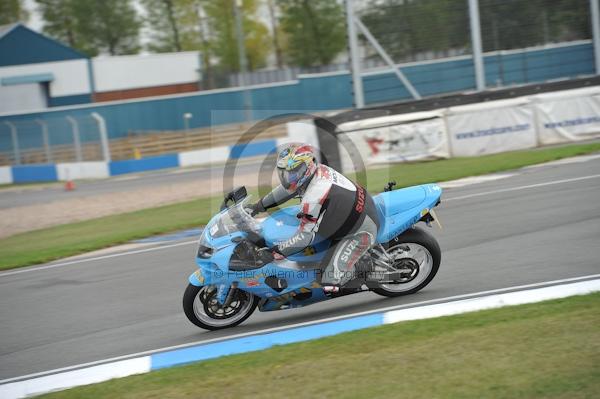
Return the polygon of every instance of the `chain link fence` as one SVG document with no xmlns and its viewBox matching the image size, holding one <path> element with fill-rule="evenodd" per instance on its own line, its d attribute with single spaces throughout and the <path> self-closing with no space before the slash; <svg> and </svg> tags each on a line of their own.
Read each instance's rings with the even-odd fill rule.
<svg viewBox="0 0 600 399">
<path fill-rule="evenodd" d="M 498 87 L 594 74 L 594 60 L 592 46 L 592 21 L 589 1 L 583 0 L 367 0 L 353 2 L 349 9 L 355 21 L 358 41 L 356 48 L 358 64 L 363 77 L 365 104 L 383 102 L 412 97 L 417 99 L 424 96 L 476 89 L 477 66 L 474 67 L 474 58 L 478 58 L 479 43 L 481 43 L 483 88 Z M 389 59 L 384 68 L 373 68 L 371 63 L 384 59 L 387 55 Z M 394 68 L 399 72 L 384 74 Z M 399 79 L 403 73 L 408 83 Z M 410 85 L 415 89 L 413 94 Z"/>
</svg>

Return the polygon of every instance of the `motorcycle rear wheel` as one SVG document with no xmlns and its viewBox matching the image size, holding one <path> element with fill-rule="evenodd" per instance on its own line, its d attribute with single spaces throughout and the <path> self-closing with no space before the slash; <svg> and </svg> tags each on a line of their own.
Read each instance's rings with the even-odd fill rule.
<svg viewBox="0 0 600 399">
<path fill-rule="evenodd" d="M 439 245 L 434 237 L 424 230 L 416 227 L 412 227 L 389 242 L 383 245 L 387 252 L 394 260 L 394 264 L 396 267 L 411 271 L 406 273 L 406 281 L 399 283 L 392 283 L 380 284 L 378 288 L 373 289 L 374 292 L 380 295 L 388 297 L 395 297 L 412 294 L 422 289 L 430 283 L 435 276 L 439 268 L 441 260 L 441 251 Z"/>
<path fill-rule="evenodd" d="M 258 303 L 259 298 L 254 295 L 239 289 L 235 292 L 235 296 L 228 307 L 222 307 L 216 300 L 216 290 L 209 286 L 197 287 L 189 283 L 183 295 L 183 309 L 186 316 L 190 322 L 201 328 L 208 330 L 217 330 L 236 326 L 246 320 L 254 311 Z"/>
</svg>

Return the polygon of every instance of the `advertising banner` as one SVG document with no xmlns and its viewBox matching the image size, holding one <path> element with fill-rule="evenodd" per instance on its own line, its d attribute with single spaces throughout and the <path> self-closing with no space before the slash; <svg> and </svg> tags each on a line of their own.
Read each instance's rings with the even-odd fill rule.
<svg viewBox="0 0 600 399">
<path fill-rule="evenodd" d="M 600 135 L 600 87 L 566 91 L 539 95 L 535 97 L 535 108 L 537 113 L 540 144 L 550 144 L 573 141 L 588 139 Z"/>
<path fill-rule="evenodd" d="M 449 157 L 446 131 L 444 122 L 439 112 L 426 112 L 368 119 L 358 122 L 350 122 L 340 126 L 342 133 L 338 135 L 342 164 L 344 171 L 355 170 L 358 163 L 356 157 L 359 156 L 365 166 L 381 164 L 402 162 Z"/>
<path fill-rule="evenodd" d="M 527 100 L 519 98 L 512 100 L 503 100 L 486 103 L 454 107 L 448 109 L 447 121 L 450 138 L 450 143 L 452 156 L 475 156 L 536 147 L 536 138 L 533 109 Z"/>
</svg>

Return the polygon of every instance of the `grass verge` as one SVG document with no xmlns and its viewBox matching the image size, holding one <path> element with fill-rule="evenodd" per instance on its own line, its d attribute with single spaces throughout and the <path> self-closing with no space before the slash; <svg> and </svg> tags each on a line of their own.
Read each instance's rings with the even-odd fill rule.
<svg viewBox="0 0 600 399">
<path fill-rule="evenodd" d="M 302 398 L 325 397 L 364 398 L 462 398 L 594 398 L 600 390 L 600 293 L 589 295 L 428 320 L 408 322 L 353 332 L 313 341 L 272 348 L 264 351 L 232 356 L 77 388 L 44 396 L 49 399 L 100 398 L 195 398 L 250 397 L 275 398 L 291 396 Z"/>
<path fill-rule="evenodd" d="M 135 239 L 195 226 L 207 222 L 216 209 L 217 201 L 207 198 L 128 213 L 111 216 L 24 233 L 0 239 L 0 269 L 7 269 L 41 263 L 122 243 Z M 465 177 L 514 169 L 525 166 L 600 151 L 600 143 L 592 143 L 524 151 L 520 151 L 470 158 L 458 158 L 429 162 L 395 165 L 388 168 L 371 170 L 367 174 L 368 181 L 367 188 L 374 193 L 381 191 L 388 180 L 393 179 L 398 182 L 398 187 L 451 180 Z"/>
</svg>

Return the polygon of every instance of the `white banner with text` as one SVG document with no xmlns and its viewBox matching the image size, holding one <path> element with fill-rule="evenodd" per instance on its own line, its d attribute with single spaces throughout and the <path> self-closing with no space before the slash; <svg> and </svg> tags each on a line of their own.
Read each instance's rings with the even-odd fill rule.
<svg viewBox="0 0 600 399">
<path fill-rule="evenodd" d="M 589 139 L 600 135 L 600 87 L 595 87 L 559 92 L 541 94 L 532 98 L 535 104 L 538 121 L 538 129 L 541 145 Z"/>
<path fill-rule="evenodd" d="M 524 98 L 508 100 L 503 100 L 486 103 L 468 105 L 449 108 L 447 114 L 447 120 L 452 156 L 475 156 L 536 147 L 536 137 L 533 110 L 528 100 Z"/>
<path fill-rule="evenodd" d="M 361 157 L 362 163 L 366 166 L 372 165 L 449 157 L 446 129 L 441 112 L 422 112 L 410 114 L 382 117 L 341 124 L 340 129 L 343 133 L 339 134 L 340 152 L 342 167 L 345 172 L 357 170 L 357 156 Z"/>
</svg>

